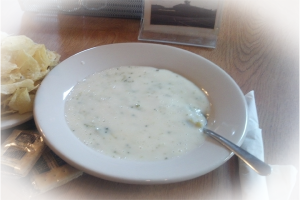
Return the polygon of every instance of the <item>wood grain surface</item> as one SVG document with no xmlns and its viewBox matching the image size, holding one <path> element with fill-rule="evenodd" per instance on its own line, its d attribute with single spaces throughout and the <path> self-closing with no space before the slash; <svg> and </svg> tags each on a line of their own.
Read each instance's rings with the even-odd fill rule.
<svg viewBox="0 0 300 200">
<path fill-rule="evenodd" d="M 221 27 L 216 49 L 211 49 L 179 45 L 170 45 L 193 52 L 210 60 L 226 71 L 237 83 L 245 94 L 254 89 L 260 126 L 263 135 L 265 155 L 265 161 L 271 164 L 286 165 L 294 165 L 299 171 L 299 4 L 298 0 L 276 1 L 229 0 L 224 2 Z M 63 60 L 83 50 L 101 45 L 125 42 L 138 42 L 138 36 L 140 24 L 140 20 L 50 14 L 44 13 L 28 13 L 21 10 L 17 1 L 3 0 L 1 8 L 1 31 L 16 35 L 24 34 L 36 42 L 45 44 L 48 49 L 58 52 Z M 87 174 L 64 185 L 31 199 L 162 199 L 203 199 L 208 200 L 241 199 L 241 195 L 238 171 L 238 158 L 234 155 L 229 161 L 215 170 L 205 175 L 189 181 L 164 185 L 136 185 L 116 183 L 100 179 Z M 299 177 L 290 199 L 299 199 Z M 3 193 L 4 182 L 2 181 L 2 190 L 1 195 L 3 199 L 9 199 L 15 196 L 8 191 Z M 2 131 L 1 137 L 2 141 L 9 135 L 9 131 Z"/>
</svg>

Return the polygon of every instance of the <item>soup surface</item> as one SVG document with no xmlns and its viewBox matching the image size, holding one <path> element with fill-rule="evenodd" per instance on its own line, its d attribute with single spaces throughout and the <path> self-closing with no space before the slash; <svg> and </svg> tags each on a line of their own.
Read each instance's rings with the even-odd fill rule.
<svg viewBox="0 0 300 200">
<path fill-rule="evenodd" d="M 205 136 L 201 130 L 201 126 L 206 121 L 200 113 L 208 114 L 210 109 L 210 105 L 205 93 L 191 82 L 183 77 L 177 74 L 167 70 L 150 67 L 143 67 L 128 66 L 124 67 L 112 68 L 94 74 L 77 83 L 68 95 L 65 104 L 65 116 L 68 126 L 79 139 L 87 145 L 95 150 L 112 157 L 120 159 L 130 159 L 144 161 L 165 160 L 180 156 L 198 147 L 203 143 Z"/>
</svg>

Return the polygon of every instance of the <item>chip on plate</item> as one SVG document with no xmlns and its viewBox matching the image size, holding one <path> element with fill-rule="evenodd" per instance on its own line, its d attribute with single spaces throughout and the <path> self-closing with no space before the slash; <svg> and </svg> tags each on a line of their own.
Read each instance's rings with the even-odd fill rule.
<svg viewBox="0 0 300 200">
<path fill-rule="evenodd" d="M 60 55 L 53 51 L 47 49 L 44 44 L 38 44 L 29 38 L 23 35 L 15 36 L 10 36 L 4 33 L 1 33 L 1 116 L 16 113 L 22 114 L 33 110 L 33 105 L 35 94 L 40 82 L 49 72 L 49 71 L 59 63 Z"/>
</svg>

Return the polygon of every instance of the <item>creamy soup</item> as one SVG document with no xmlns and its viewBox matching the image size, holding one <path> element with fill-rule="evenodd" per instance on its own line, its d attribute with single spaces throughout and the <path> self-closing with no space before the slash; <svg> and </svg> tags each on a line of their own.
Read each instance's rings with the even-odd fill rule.
<svg viewBox="0 0 300 200">
<path fill-rule="evenodd" d="M 68 125 L 74 134 L 84 143 L 95 150 L 112 157 L 120 159 L 129 159 L 149 161 L 160 160 L 165 160 L 180 156 L 195 149 L 203 143 L 205 137 L 201 130 L 202 123 L 203 119 L 197 113 L 201 112 L 205 114 L 209 113 L 210 105 L 205 93 L 191 82 L 179 75 L 167 70 L 148 67 L 140 67 L 129 66 L 108 69 L 94 74 L 77 83 L 68 95 L 65 104 L 65 117 Z"/>
</svg>

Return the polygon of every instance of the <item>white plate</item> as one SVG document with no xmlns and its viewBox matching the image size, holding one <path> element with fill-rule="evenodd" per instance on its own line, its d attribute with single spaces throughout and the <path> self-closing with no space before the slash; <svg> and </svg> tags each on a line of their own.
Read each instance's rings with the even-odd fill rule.
<svg viewBox="0 0 300 200">
<path fill-rule="evenodd" d="M 33 114 L 32 112 L 28 112 L 30 113 L 20 114 L 17 113 L 2 117 L 1 118 L 1 130 L 3 130 L 11 128 L 19 125 L 28 121 L 33 118 Z"/>
<path fill-rule="evenodd" d="M 247 119 L 246 105 L 243 93 L 231 77 L 219 67 L 200 56 L 184 50 L 165 45 L 138 43 L 122 43 L 96 47 L 79 53 L 65 60 L 57 66 L 46 76 L 38 90 L 35 101 L 34 113 L 35 121 L 48 146 L 67 162 L 75 167 L 95 176 L 109 180 L 127 183 L 150 184 L 159 184 L 176 182 L 191 179 L 207 173 L 218 167 L 231 157 L 232 153 L 227 150 L 210 138 L 199 148 L 179 158 L 156 162 L 143 162 L 114 159 L 93 150 L 77 139 L 70 130 L 65 121 L 64 112 L 65 97 L 76 83 L 94 72 L 114 67 L 134 65 L 139 66 L 149 66 L 168 69 L 185 77 L 208 92 L 209 98 L 213 106 L 209 123 L 210 128 L 238 145 L 243 142 Z"/>
</svg>

